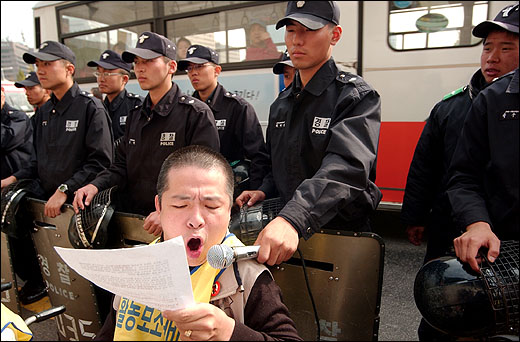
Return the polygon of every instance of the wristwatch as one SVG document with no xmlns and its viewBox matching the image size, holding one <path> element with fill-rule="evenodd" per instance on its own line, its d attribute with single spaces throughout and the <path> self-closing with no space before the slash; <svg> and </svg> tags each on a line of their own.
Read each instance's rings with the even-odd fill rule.
<svg viewBox="0 0 520 342">
<path fill-rule="evenodd" d="M 58 187 L 58 191 L 62 192 L 63 193 L 67 194 L 68 188 L 67 184 L 64 183 L 62 184 Z"/>
</svg>

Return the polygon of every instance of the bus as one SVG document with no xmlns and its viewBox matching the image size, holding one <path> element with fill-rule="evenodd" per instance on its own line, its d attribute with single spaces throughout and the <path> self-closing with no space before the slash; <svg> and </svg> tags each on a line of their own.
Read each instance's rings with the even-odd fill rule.
<svg viewBox="0 0 520 342">
<path fill-rule="evenodd" d="M 418 140 L 431 109 L 445 95 L 467 84 L 472 74 L 480 68 L 481 39 L 472 36 L 471 31 L 481 21 L 492 18 L 511 1 L 339 1 L 343 37 L 333 50 L 333 57 L 343 70 L 362 76 L 381 95 L 382 117 L 378 154 L 376 183 L 383 192 L 383 198 L 378 209 L 400 211 L 409 167 Z M 270 1 L 56 1 L 41 1 L 33 9 L 37 46 L 45 40 L 57 40 L 69 46 L 76 53 L 77 61 L 75 78 L 83 89 L 88 91 L 96 85 L 92 68 L 87 67 L 88 60 L 97 60 L 102 51 L 110 49 L 120 52 L 135 46 L 139 34 L 144 31 L 152 31 L 163 35 L 175 42 L 186 38 L 190 43 L 208 46 L 219 52 L 223 70 L 218 80 L 225 88 L 238 94 L 253 105 L 265 132 L 267 125 L 270 105 L 283 87 L 282 76 L 273 74 L 272 67 L 278 59 L 248 59 L 249 31 L 254 24 L 261 24 L 270 35 L 272 42 L 280 54 L 285 50 L 284 29 L 275 30 L 276 22 L 285 15 L 286 2 Z M 192 94 L 193 90 L 185 71 L 178 70 L 173 79 L 185 93 Z M 133 76 L 126 89 L 146 96 Z"/>
</svg>

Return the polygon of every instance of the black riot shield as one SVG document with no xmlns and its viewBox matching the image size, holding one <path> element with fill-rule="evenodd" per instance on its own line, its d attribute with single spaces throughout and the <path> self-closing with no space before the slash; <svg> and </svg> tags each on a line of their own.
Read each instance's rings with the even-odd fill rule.
<svg viewBox="0 0 520 342">
<path fill-rule="evenodd" d="M 314 234 L 308 241 L 300 240 L 299 247 L 304 259 L 310 290 L 314 299 L 320 325 L 320 340 L 335 341 L 357 341 L 378 340 L 379 318 L 383 275 L 384 245 L 382 239 L 375 233 L 358 233 L 342 231 L 329 231 L 325 230 L 318 234 Z M 300 335 L 305 340 L 317 340 L 317 326 L 312 304 L 306 284 L 301 259 L 297 251 L 290 260 L 271 269 L 276 282 L 282 290 L 284 302 L 288 308 Z"/>
<path fill-rule="evenodd" d="M 1 303 L 3 304 L 15 313 L 19 314 L 21 313 L 20 304 L 18 298 L 18 294 L 16 282 L 16 278 L 14 272 L 11 259 L 9 244 L 8 239 L 6 234 L 2 232 L 1 235 L 1 283 L 11 283 L 12 287 L 8 290 L 2 291 L 1 296 Z"/>
<path fill-rule="evenodd" d="M 55 218 L 44 217 L 44 201 L 28 198 L 26 206 L 27 214 L 32 216 L 34 225 L 32 236 L 40 264 L 42 274 L 48 288 L 49 298 L 53 306 L 65 305 L 66 312 L 56 317 L 59 340 L 78 340 L 91 341 L 102 325 L 93 285 L 70 268 L 59 256 L 54 249 L 55 246 L 67 248 L 73 248 L 69 240 L 68 230 L 74 217 L 73 207 L 69 205 L 64 206 L 61 214 Z"/>
</svg>

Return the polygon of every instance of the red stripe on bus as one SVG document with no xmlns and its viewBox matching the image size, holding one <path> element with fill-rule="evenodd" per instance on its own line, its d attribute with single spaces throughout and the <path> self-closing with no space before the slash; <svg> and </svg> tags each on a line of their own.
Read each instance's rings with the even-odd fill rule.
<svg viewBox="0 0 520 342">
<path fill-rule="evenodd" d="M 377 164 L 376 185 L 382 189 L 383 196 L 382 201 L 402 203 L 405 189 L 408 171 L 416 145 L 425 124 L 424 120 L 423 122 L 382 122 L 380 131 L 380 135 Z"/>
</svg>

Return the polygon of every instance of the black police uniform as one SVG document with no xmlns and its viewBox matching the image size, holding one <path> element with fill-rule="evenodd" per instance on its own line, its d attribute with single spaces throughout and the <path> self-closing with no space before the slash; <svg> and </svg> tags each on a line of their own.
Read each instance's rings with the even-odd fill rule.
<svg viewBox="0 0 520 342">
<path fill-rule="evenodd" d="M 137 94 L 129 93 L 125 88 L 110 102 L 106 96 L 103 103 L 104 104 L 112 121 L 112 128 L 114 136 L 114 141 L 124 135 L 126 124 L 127 117 L 131 110 L 141 105 L 144 99 L 144 98 Z"/>
<path fill-rule="evenodd" d="M 230 162 L 247 159 L 251 161 L 249 172 L 249 185 L 248 189 L 257 189 L 262 183 L 263 178 L 269 170 L 270 166 L 269 157 L 266 150 L 262 129 L 253 106 L 236 94 L 228 92 L 221 84 L 217 84 L 217 86 L 206 102 L 212 111 L 215 119 L 220 141 L 220 153 Z M 200 99 L 198 92 L 195 92 L 193 96 Z"/>
<path fill-rule="evenodd" d="M 453 210 L 453 217 L 459 228 L 465 230 L 468 225 L 480 221 L 488 222 L 500 240 L 518 240 L 520 207 L 519 202 L 519 130 L 519 68 L 493 82 L 476 97 L 464 123 L 462 134 L 454 154 L 450 168 L 452 176 L 448 184 L 448 194 Z"/>
<path fill-rule="evenodd" d="M 459 235 L 451 218 L 451 208 L 446 193 L 448 178 L 448 168 L 463 126 L 464 120 L 473 100 L 487 83 L 479 69 L 473 75 L 469 84 L 450 93 L 434 106 L 426 123 L 420 138 L 417 144 L 409 170 L 401 214 L 401 221 L 406 225 L 427 227 L 428 237 L 427 251 L 423 262 L 425 262 L 450 253 L 453 246 L 453 239 Z"/>
<path fill-rule="evenodd" d="M 1 179 L 8 177 L 29 163 L 33 147 L 33 139 L 32 137 L 33 131 L 30 119 L 25 112 L 17 110 L 6 103 L 1 110 Z"/>
<path fill-rule="evenodd" d="M 118 155 L 111 167 L 100 174 L 91 183 L 101 190 L 117 185 L 125 188 L 125 196 L 121 196 L 123 210 L 145 215 L 155 211 L 154 198 L 157 192 L 156 188 L 157 180 L 162 163 L 170 153 L 182 147 L 190 145 L 205 145 L 219 152 L 219 139 L 213 116 L 208 106 L 199 100 L 182 93 L 176 84 L 172 82 L 172 87 L 152 109 L 152 102 L 148 94 L 142 106 L 131 111 L 127 121 L 127 128 L 122 142 L 118 150 Z"/>
<path fill-rule="evenodd" d="M 50 197 L 62 183 L 67 184 L 68 188 L 67 194 L 70 201 L 75 191 L 88 183 L 101 171 L 110 165 L 113 155 L 113 140 L 108 116 L 105 109 L 100 100 L 81 90 L 75 82 L 59 102 L 53 93 L 50 100 L 43 105 L 34 121 L 34 150 L 29 167 L 22 169 L 14 174 L 17 179 L 39 179 L 46 196 Z"/>
<path fill-rule="evenodd" d="M 321 228 L 328 228 L 357 231 L 369 231 L 368 216 L 377 206 L 381 198 L 381 193 L 375 184 L 376 158 L 380 125 L 380 97 L 361 77 L 339 70 L 332 57 L 318 71 L 302 90 L 299 74 L 291 85 L 283 91 L 271 106 L 267 134 L 267 148 L 271 158 L 272 170 L 266 177 L 260 189 L 270 196 L 273 190 L 277 189 L 286 205 L 278 215 L 289 221 L 299 232 L 301 236 L 307 239 Z"/>
</svg>

